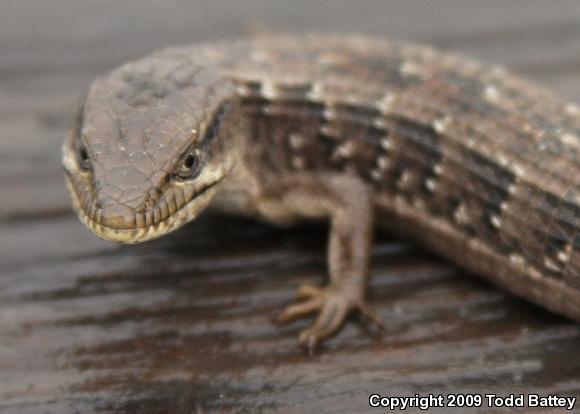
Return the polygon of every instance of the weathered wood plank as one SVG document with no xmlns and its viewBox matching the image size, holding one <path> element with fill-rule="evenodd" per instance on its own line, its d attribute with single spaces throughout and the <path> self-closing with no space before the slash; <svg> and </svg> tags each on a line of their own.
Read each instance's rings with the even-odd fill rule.
<svg viewBox="0 0 580 414">
<path fill-rule="evenodd" d="M 250 35 L 262 31 L 324 31 L 365 32 L 429 43 L 488 61 L 500 62 L 550 87 L 563 96 L 580 101 L 580 3 L 574 0 L 553 2 L 526 0 L 467 2 L 458 0 L 389 2 L 379 1 L 346 2 L 297 0 L 292 2 L 200 0 L 194 3 L 174 1 L 123 2 L 108 0 L 96 3 L 56 0 L 49 3 L 29 0 L 2 4 L 0 16 L 0 325 L 0 413 L 138 412 L 142 413 L 241 412 L 377 412 L 366 405 L 370 392 L 400 395 L 471 392 L 580 395 L 580 364 L 574 356 L 580 342 L 580 326 L 515 298 L 396 238 L 380 236 L 374 251 L 370 301 L 388 323 L 388 332 L 380 335 L 352 322 L 317 357 L 306 356 L 296 348 L 296 335 L 309 321 L 279 327 L 271 319 L 292 299 L 297 286 L 303 282 L 322 283 L 325 273 L 325 227 L 317 226 L 283 231 L 250 221 L 209 215 L 166 238 L 137 246 L 119 246 L 98 240 L 82 227 L 71 213 L 60 170 L 60 142 L 66 130 L 69 109 L 92 78 L 124 61 L 169 44 Z"/>
<path fill-rule="evenodd" d="M 277 328 L 270 321 L 283 304 L 291 300 L 295 287 L 303 282 L 318 282 L 324 273 L 324 233 L 320 227 L 283 232 L 255 223 L 232 219 L 224 219 L 218 235 L 213 216 L 167 238 L 131 248 L 93 242 L 70 217 L 47 220 L 45 232 L 40 234 L 22 224 L 12 226 L 0 237 L 0 246 L 14 257 L 2 263 L 0 365 L 3 380 L 0 407 L 42 412 L 67 404 L 129 411 L 138 407 L 178 407 L 200 406 L 206 410 L 231 409 L 244 400 L 248 407 L 311 409 L 346 404 L 353 410 L 364 409 L 369 391 L 405 393 L 426 392 L 525 392 L 532 387 L 538 392 L 567 394 L 580 392 L 579 363 L 560 356 L 574 351 L 580 338 L 580 328 L 464 275 L 447 264 L 385 237 L 375 247 L 371 302 L 390 324 L 385 336 L 370 335 L 352 323 L 316 358 L 308 358 L 296 350 L 295 335 L 307 322 Z M 53 237 L 63 241 L 61 251 L 43 250 L 42 234 L 48 243 Z M 30 246 L 31 256 L 17 253 L 24 246 Z M 11 249 L 5 239 L 18 238 Z"/>
</svg>

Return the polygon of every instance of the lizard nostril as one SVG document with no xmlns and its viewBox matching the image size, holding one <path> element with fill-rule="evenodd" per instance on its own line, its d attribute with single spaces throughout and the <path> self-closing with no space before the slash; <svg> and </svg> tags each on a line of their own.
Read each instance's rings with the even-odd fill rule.
<svg viewBox="0 0 580 414">
<path fill-rule="evenodd" d="M 135 228 L 136 224 L 135 212 L 131 209 L 122 205 L 115 204 L 106 206 L 102 209 L 101 224 L 108 227 L 118 229 L 130 229 Z"/>
</svg>

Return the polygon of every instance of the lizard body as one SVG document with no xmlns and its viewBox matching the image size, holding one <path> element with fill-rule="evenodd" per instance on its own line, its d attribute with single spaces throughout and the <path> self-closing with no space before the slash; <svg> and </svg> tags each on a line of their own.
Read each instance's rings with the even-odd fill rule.
<svg viewBox="0 0 580 414">
<path fill-rule="evenodd" d="M 82 220 L 97 236 L 118 242 L 135 243 L 158 237 L 190 221 L 207 206 L 238 214 L 253 215 L 284 226 L 306 218 L 330 220 L 328 256 L 330 283 L 326 288 L 302 287 L 298 294 L 304 301 L 286 308 L 280 319 L 287 320 L 319 310 L 317 321 L 300 335 L 300 343 L 312 347 L 336 331 L 353 309 L 381 323 L 365 302 L 373 224 L 380 222 L 431 247 L 466 268 L 553 311 L 580 321 L 580 111 L 576 105 L 563 103 L 544 90 L 497 67 L 490 67 L 428 48 L 361 37 L 311 35 L 170 48 L 125 65 L 92 83 L 63 149 L 63 162 L 74 207 Z"/>
</svg>

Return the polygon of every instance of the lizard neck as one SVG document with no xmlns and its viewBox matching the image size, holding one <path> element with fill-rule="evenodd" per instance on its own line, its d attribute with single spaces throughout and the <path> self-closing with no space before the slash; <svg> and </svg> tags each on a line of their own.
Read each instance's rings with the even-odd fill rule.
<svg viewBox="0 0 580 414">
<path fill-rule="evenodd" d="M 219 189 L 212 201 L 209 207 L 213 209 L 229 213 L 247 215 L 252 215 L 255 211 L 255 201 L 260 197 L 261 191 L 261 186 L 258 179 L 259 173 L 256 169 L 258 166 L 249 156 L 247 149 L 249 144 L 244 123 L 241 123 L 241 128 L 233 139 L 232 145 L 236 146 L 232 167 L 228 174 L 220 184 Z"/>
</svg>

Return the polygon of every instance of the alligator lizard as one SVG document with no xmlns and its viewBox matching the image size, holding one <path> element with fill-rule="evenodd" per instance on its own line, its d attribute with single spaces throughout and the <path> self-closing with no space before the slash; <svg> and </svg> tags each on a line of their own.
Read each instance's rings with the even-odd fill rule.
<svg viewBox="0 0 580 414">
<path fill-rule="evenodd" d="M 338 330 L 351 311 L 358 311 L 380 325 L 380 320 L 365 302 L 373 224 L 380 224 L 423 243 L 463 267 L 557 313 L 580 321 L 580 108 L 560 101 L 548 92 L 495 66 L 488 66 L 430 48 L 356 36 L 305 35 L 169 48 L 120 67 L 91 84 L 63 147 L 63 163 L 74 208 L 85 225 L 103 239 L 134 244 L 164 235 L 195 218 L 207 206 L 235 214 L 251 215 L 285 227 L 302 220 L 329 220 L 330 228 L 328 251 L 329 284 L 325 287 L 304 286 L 299 289 L 299 302 L 286 308 L 279 319 L 285 321 L 318 312 L 315 322 L 300 334 L 299 343 L 312 348 Z"/>
</svg>

